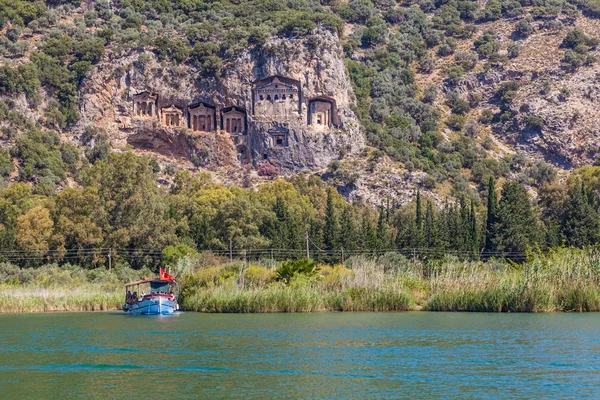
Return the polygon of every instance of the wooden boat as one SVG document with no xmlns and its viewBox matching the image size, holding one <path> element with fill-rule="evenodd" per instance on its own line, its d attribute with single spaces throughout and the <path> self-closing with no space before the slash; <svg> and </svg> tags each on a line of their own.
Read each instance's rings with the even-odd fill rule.
<svg viewBox="0 0 600 400">
<path fill-rule="evenodd" d="M 171 315 L 179 309 L 177 301 L 177 294 L 178 288 L 176 280 L 163 269 L 161 267 L 159 277 L 155 279 L 132 282 L 125 285 L 126 299 L 123 309 L 125 312 L 136 315 Z"/>
</svg>

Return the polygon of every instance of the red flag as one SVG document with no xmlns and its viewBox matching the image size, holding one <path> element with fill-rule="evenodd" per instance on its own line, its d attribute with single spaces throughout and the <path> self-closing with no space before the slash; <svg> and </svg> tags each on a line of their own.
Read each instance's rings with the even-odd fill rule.
<svg viewBox="0 0 600 400">
<path fill-rule="evenodd" d="M 159 279 L 162 280 L 174 280 L 174 278 L 169 274 L 161 267 L 160 270 Z"/>
</svg>

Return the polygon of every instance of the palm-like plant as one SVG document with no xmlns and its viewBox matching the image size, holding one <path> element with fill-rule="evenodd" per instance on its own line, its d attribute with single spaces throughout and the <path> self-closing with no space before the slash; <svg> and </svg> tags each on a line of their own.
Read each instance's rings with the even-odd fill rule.
<svg viewBox="0 0 600 400">
<path fill-rule="evenodd" d="M 277 269 L 275 278 L 277 281 L 281 281 L 285 283 L 285 284 L 289 284 L 292 278 L 297 275 L 313 276 L 318 273 L 318 269 L 314 261 L 309 259 L 299 259 L 301 260 L 289 261 L 283 262 Z"/>
</svg>

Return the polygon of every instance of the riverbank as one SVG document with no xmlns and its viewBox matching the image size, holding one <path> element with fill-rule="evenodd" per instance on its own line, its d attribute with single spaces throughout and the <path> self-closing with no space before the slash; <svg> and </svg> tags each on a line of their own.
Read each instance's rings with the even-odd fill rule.
<svg viewBox="0 0 600 400">
<path fill-rule="evenodd" d="M 96 289 L 84 288 L 75 288 L 69 291 L 62 289 L 51 289 L 17 288 L 0 288 L 0 312 L 5 313 L 40 312 L 71 311 L 99 311 L 118 310 L 122 308 L 123 304 L 123 291 L 101 292 Z"/>
<path fill-rule="evenodd" d="M 452 259 L 424 262 L 405 258 L 397 254 L 388 254 L 375 259 L 355 258 L 348 260 L 345 266 L 318 265 L 298 271 L 269 263 L 215 263 L 208 265 L 205 259 L 187 260 L 184 267 L 179 268 L 180 304 L 183 310 L 214 313 L 309 312 L 332 311 L 451 311 L 518 312 L 600 311 L 600 253 L 595 249 L 582 250 L 560 249 L 545 255 L 533 255 L 523 264 L 516 264 L 509 261 L 463 261 Z M 83 274 L 74 267 L 67 271 L 55 266 L 29 282 L 0 286 L 0 312 L 79 311 L 116 310 L 121 308 L 123 301 L 122 285 L 126 277 L 116 271 L 87 271 Z M 48 276 L 62 274 L 60 279 L 49 279 L 50 282 L 68 282 L 68 286 L 48 286 Z"/>
<path fill-rule="evenodd" d="M 124 300 L 123 283 L 136 280 L 153 273 L 147 269 L 138 271 L 125 267 L 119 266 L 109 271 L 103 268 L 93 269 L 85 269 L 78 266 L 67 264 L 61 266 L 50 264 L 37 268 L 20 268 L 10 263 L 0 263 L 0 313 L 44 312 L 63 311 L 97 311 L 118 310 L 122 308 Z"/>
<path fill-rule="evenodd" d="M 442 311 L 521 312 L 600 311 L 600 253 L 596 250 L 557 249 L 546 255 L 534 254 L 523 265 L 501 260 L 484 262 L 449 259 L 426 262 L 408 259 L 396 254 L 389 254 L 376 259 L 356 258 L 349 260 L 346 266 L 321 266 L 315 275 L 297 274 L 286 280 L 277 275 L 279 270 L 258 266 L 230 265 L 199 269 L 184 276 L 181 302 L 184 309 L 203 312 L 302 312 L 325 311 L 392 311 L 413 310 Z"/>
</svg>

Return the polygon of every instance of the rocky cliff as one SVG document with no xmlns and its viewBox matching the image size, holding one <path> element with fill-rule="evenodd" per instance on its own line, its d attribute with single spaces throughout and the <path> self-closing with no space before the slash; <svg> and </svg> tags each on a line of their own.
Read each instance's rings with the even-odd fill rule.
<svg viewBox="0 0 600 400">
<path fill-rule="evenodd" d="M 355 153 L 364 147 L 364 139 L 357 120 L 349 105 L 355 100 L 351 85 L 346 75 L 342 51 L 336 38 L 330 32 L 318 31 L 313 35 L 300 39 L 275 39 L 267 43 L 260 54 L 247 51 L 228 66 L 221 78 L 206 77 L 202 71 L 190 65 L 174 65 L 159 60 L 152 52 L 141 50 L 116 58 L 108 57 L 98 65 L 81 87 L 79 102 L 81 119 L 77 129 L 80 133 L 90 126 L 102 128 L 115 148 L 122 148 L 130 144 L 134 149 L 148 150 L 168 156 L 188 159 L 197 165 L 211 169 L 215 167 L 228 167 L 239 168 L 245 164 L 255 168 L 267 163 L 279 168 L 282 173 L 326 167 L 332 160 L 349 153 Z M 276 97 L 282 105 L 294 104 L 290 112 L 263 107 L 258 113 L 256 106 L 258 95 L 253 95 L 259 84 L 267 85 L 266 90 L 275 89 L 280 81 L 291 82 L 288 86 L 298 93 L 297 97 L 286 99 L 287 103 Z M 193 107 L 200 104 L 208 110 L 214 110 L 214 120 L 209 127 L 194 129 Z M 331 106 L 331 120 L 329 124 L 310 120 L 311 111 L 309 107 L 315 101 Z M 150 115 L 139 115 L 135 105 L 135 97 L 145 93 L 151 97 Z M 169 109 L 178 114 L 176 124 L 164 119 Z M 234 128 L 234 120 L 242 125 Z"/>
<path fill-rule="evenodd" d="M 517 36 L 519 52 L 500 65 L 486 71 L 478 65 L 461 79 L 455 87 L 445 86 L 442 79 L 445 75 L 441 70 L 448 67 L 440 59 L 436 72 L 417 76 L 422 84 L 431 83 L 444 87 L 445 96 L 457 92 L 463 100 L 471 101 L 475 97 L 479 97 L 467 115 L 475 121 L 486 107 L 499 115 L 508 110 L 511 118 L 498 118 L 493 121 L 491 132 L 497 140 L 509 146 L 512 151 L 519 151 L 534 159 L 542 159 L 563 170 L 569 170 L 595 161 L 600 151 L 598 144 L 600 137 L 600 115 L 597 111 L 597 105 L 600 100 L 600 70 L 597 63 L 575 67 L 566 64 L 564 60 L 566 50 L 562 44 L 569 30 L 577 29 L 592 37 L 596 37 L 600 28 L 600 21 L 582 16 L 577 19 L 564 19 L 566 28 L 560 32 L 546 28 L 547 20 L 532 21 L 532 33 L 525 37 L 520 37 L 514 33 L 512 25 L 504 21 L 482 24 L 480 31 L 492 31 L 501 48 L 510 45 Z M 514 81 L 517 85 L 513 101 L 507 109 L 503 111 L 498 92 L 502 85 Z M 472 39 L 459 41 L 458 48 L 462 50 L 473 48 Z M 588 50 L 589 56 L 597 58 L 600 54 L 600 49 L 595 47 Z"/>
</svg>

